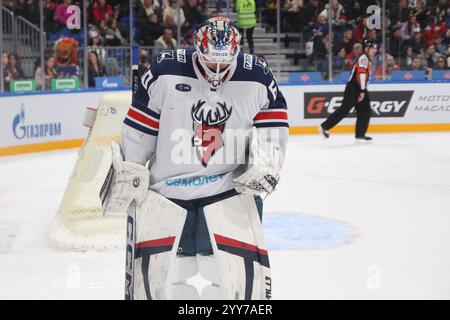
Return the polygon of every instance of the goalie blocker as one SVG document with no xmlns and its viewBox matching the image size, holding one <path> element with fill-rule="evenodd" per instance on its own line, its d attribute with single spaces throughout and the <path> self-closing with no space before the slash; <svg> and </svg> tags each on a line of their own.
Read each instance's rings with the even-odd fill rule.
<svg viewBox="0 0 450 320">
<path fill-rule="evenodd" d="M 103 201 L 104 213 L 124 210 L 128 211 L 127 228 L 126 282 L 125 295 L 126 299 L 250 299 L 262 300 L 271 298 L 271 283 L 270 266 L 258 207 L 252 194 L 234 194 L 222 200 L 203 206 L 202 209 L 213 254 L 184 255 L 179 253 L 184 227 L 187 222 L 188 211 L 175 203 L 148 189 L 149 173 L 146 167 L 123 161 L 119 144 L 112 144 L 113 164 L 102 188 L 100 196 Z M 198 273 L 211 284 L 199 293 L 187 280 Z"/>
</svg>

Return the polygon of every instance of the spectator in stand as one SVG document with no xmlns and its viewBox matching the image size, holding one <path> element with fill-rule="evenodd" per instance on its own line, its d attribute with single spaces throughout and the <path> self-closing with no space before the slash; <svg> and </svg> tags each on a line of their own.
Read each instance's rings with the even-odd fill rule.
<svg viewBox="0 0 450 320">
<path fill-rule="evenodd" d="M 138 68 L 139 72 L 139 75 L 142 75 L 150 66 L 151 57 L 148 51 L 149 50 L 141 49 L 139 53 L 139 64 Z"/>
<path fill-rule="evenodd" d="M 426 5 L 425 0 L 417 0 L 416 3 L 415 9 L 416 13 L 417 21 L 419 24 L 421 29 L 423 29 L 425 28 L 427 23 L 427 19 L 430 14 L 430 10 L 429 9 Z"/>
<path fill-rule="evenodd" d="M 399 24 L 405 22 L 409 19 L 410 15 L 410 9 L 408 6 L 408 1 L 406 0 L 399 0 L 398 5 L 393 7 L 391 10 L 391 15 L 390 17 L 394 24 Z"/>
<path fill-rule="evenodd" d="M 44 11 L 44 28 L 47 33 L 53 33 L 57 31 L 58 29 L 58 24 L 55 20 L 55 13 L 57 6 L 56 2 L 53 0 L 47 0 L 45 4 Z"/>
<path fill-rule="evenodd" d="M 94 23 L 99 24 L 101 20 L 102 21 L 107 21 L 115 18 L 115 14 L 114 10 L 112 6 L 108 4 L 106 4 L 106 0 L 97 0 L 94 4 L 92 8 L 92 14 L 94 21 Z"/>
<path fill-rule="evenodd" d="M 177 26 L 175 23 L 175 21 L 174 17 L 170 15 L 166 15 L 164 20 L 163 27 L 165 30 L 166 28 L 171 30 L 174 38 L 176 39 L 178 37 L 177 32 L 178 31 Z"/>
<path fill-rule="evenodd" d="M 367 18 L 365 17 L 363 18 L 362 18 L 356 26 L 353 33 L 353 39 L 357 42 L 362 42 L 367 36 L 367 32 L 369 31 L 366 26 L 367 26 Z"/>
<path fill-rule="evenodd" d="M 328 56 L 328 34 L 324 34 L 318 33 L 314 36 L 313 55 L 314 59 L 315 69 L 316 70 L 322 73 L 322 74 L 328 71 L 327 54 Z"/>
<path fill-rule="evenodd" d="M 380 39 L 379 41 L 377 31 L 376 29 L 372 29 L 367 31 L 366 39 L 370 41 L 372 41 L 378 45 L 380 44 Z"/>
<path fill-rule="evenodd" d="M 265 4 L 265 7 L 262 13 L 262 19 L 266 26 L 266 31 L 269 32 L 275 32 L 276 28 L 277 18 L 277 0 L 267 0 Z"/>
<path fill-rule="evenodd" d="M 66 23 L 69 16 L 67 12 L 67 8 L 72 4 L 72 0 L 63 0 L 63 2 L 61 3 L 56 7 L 55 14 L 54 18 L 58 25 L 58 29 L 60 29 L 66 27 Z"/>
<path fill-rule="evenodd" d="M 419 31 L 421 30 L 415 30 L 413 34 L 413 36 L 408 43 L 412 48 L 413 53 L 416 54 L 420 54 L 421 50 L 425 45 L 424 40 L 423 42 L 422 33 Z"/>
<path fill-rule="evenodd" d="M 346 14 L 347 18 L 351 21 L 355 21 L 357 24 L 363 18 L 365 14 L 365 10 L 361 7 L 360 1 L 354 1 L 353 0 L 352 5 L 347 11 L 346 9 Z"/>
<path fill-rule="evenodd" d="M 182 7 L 185 17 L 186 21 L 186 26 L 191 30 L 195 30 L 199 24 L 203 22 L 204 18 L 198 6 L 197 5 L 197 0 L 186 0 L 183 6 Z"/>
<path fill-rule="evenodd" d="M 423 34 L 425 42 L 426 45 L 430 45 L 434 43 L 434 39 L 438 36 L 444 36 L 447 28 L 446 23 L 442 22 L 437 23 L 436 25 L 435 20 L 432 16 L 428 20 L 427 25 L 424 30 Z"/>
<path fill-rule="evenodd" d="M 318 17 L 318 18 L 314 26 L 313 33 L 315 35 L 319 34 L 322 35 L 328 33 L 329 29 L 329 25 L 328 24 L 326 15 L 325 15 L 321 13 Z"/>
<path fill-rule="evenodd" d="M 17 0 L 16 14 L 21 16 L 28 20 L 34 24 L 39 24 L 39 2 L 34 0 Z"/>
<path fill-rule="evenodd" d="M 1 67 L 3 71 L 3 79 L 0 79 L 0 81 L 3 81 L 5 91 L 8 91 L 9 88 L 7 86 L 4 81 L 6 76 L 6 70 L 8 63 L 9 59 L 8 54 L 6 51 L 3 51 L 2 53 L 1 64 L 0 68 Z"/>
<path fill-rule="evenodd" d="M 2 52 L 1 66 L 4 70 L 8 64 L 9 58 L 9 56 L 7 52 L 5 51 Z"/>
<path fill-rule="evenodd" d="M 391 75 L 393 71 L 399 71 L 401 68 L 397 65 L 393 56 L 389 54 L 386 54 L 386 62 L 385 77 L 389 78 Z M 377 80 L 383 80 L 383 69 L 382 71 L 383 66 L 381 64 L 376 70 L 376 71 L 375 75 Z"/>
<path fill-rule="evenodd" d="M 88 58 L 89 62 L 88 69 L 88 83 L 89 87 L 95 87 L 96 83 L 95 82 L 95 77 L 102 77 L 106 76 L 106 68 L 102 65 L 96 52 L 94 51 L 90 51 L 89 54 Z"/>
<path fill-rule="evenodd" d="M 166 21 L 166 17 L 170 15 L 174 20 L 174 24 L 177 25 L 180 23 L 182 27 L 185 23 L 185 18 L 184 11 L 182 10 L 180 10 L 180 21 L 178 21 L 177 2 L 177 0 L 170 0 L 170 5 L 163 10 L 163 20 Z"/>
<path fill-rule="evenodd" d="M 241 45 L 244 45 L 244 38 L 247 38 L 248 45 L 250 53 L 253 54 L 254 52 L 254 42 L 253 37 L 254 29 L 256 25 L 256 5 L 255 0 L 236 0 L 236 10 L 238 14 L 238 20 L 237 22 L 238 28 L 241 34 Z"/>
<path fill-rule="evenodd" d="M 350 53 L 346 56 L 345 61 L 346 69 L 350 71 L 353 67 L 353 65 L 358 58 L 363 52 L 363 47 L 361 43 L 355 43 L 353 46 L 351 53 Z"/>
<path fill-rule="evenodd" d="M 414 53 L 412 48 L 411 45 L 408 44 L 404 46 L 402 54 L 400 58 L 400 64 L 402 69 L 410 69 L 412 64 L 413 56 L 414 58 Z"/>
<path fill-rule="evenodd" d="M 137 18 L 138 25 L 141 31 L 141 32 L 145 32 L 146 28 L 148 27 L 148 23 L 150 15 L 155 14 L 159 17 L 160 15 L 161 17 L 161 9 L 158 3 L 158 5 L 157 6 L 157 1 L 151 0 L 144 0 L 143 5 L 140 9 L 138 13 Z"/>
<path fill-rule="evenodd" d="M 435 16 L 440 18 L 441 20 L 445 21 L 445 19 L 449 17 L 450 12 L 449 11 L 450 3 L 447 1 L 449 0 L 440 0 L 436 1 L 432 1 L 436 4 L 432 7 L 431 14 Z"/>
<path fill-rule="evenodd" d="M 434 70 L 447 70 L 448 68 L 447 62 L 445 56 L 443 55 L 439 55 L 437 59 L 437 61 L 434 67 Z"/>
<path fill-rule="evenodd" d="M 120 46 L 124 44 L 124 40 L 118 26 L 117 20 L 115 19 L 108 19 L 106 25 L 107 23 L 107 27 L 105 31 L 105 44 L 108 46 Z"/>
<path fill-rule="evenodd" d="M 3 6 L 7 8 L 9 10 L 13 12 L 15 12 L 17 4 L 17 1 L 15 0 L 4 0 L 3 2 Z"/>
<path fill-rule="evenodd" d="M 437 53 L 445 55 L 448 53 L 449 46 L 448 44 L 443 42 L 444 41 L 442 36 L 438 35 L 435 39 L 434 41 L 434 45 Z"/>
<path fill-rule="evenodd" d="M 403 45 L 403 42 L 400 28 L 399 26 L 395 26 L 392 31 L 390 41 L 389 49 L 389 53 L 396 58 L 400 56 Z"/>
<path fill-rule="evenodd" d="M 432 69 L 436 63 L 437 61 L 438 55 L 435 50 L 435 48 L 433 44 L 432 44 L 421 50 L 423 51 L 420 53 L 421 64 L 426 68 Z"/>
<path fill-rule="evenodd" d="M 57 77 L 57 74 L 55 68 L 55 59 L 53 54 L 47 54 L 45 58 L 45 72 L 46 73 L 42 74 L 42 69 L 40 65 L 37 66 L 34 77 L 35 80 L 38 88 L 42 90 L 49 89 L 51 88 L 51 80 Z"/>
<path fill-rule="evenodd" d="M 9 91 L 9 88 L 11 81 L 23 79 L 25 76 L 22 69 L 22 65 L 21 65 L 19 56 L 16 53 L 12 53 L 8 55 L 8 59 L 5 67 L 3 71 L 3 83 L 5 90 L 5 91 Z M 5 60 L 2 54 L 2 62 L 3 62 L 7 61 Z"/>
<path fill-rule="evenodd" d="M 341 48 L 337 50 L 337 54 L 334 56 L 333 63 L 333 69 L 336 73 L 337 72 L 347 71 L 347 67 L 345 63 L 346 53 L 346 51 L 344 47 L 341 47 Z"/>
<path fill-rule="evenodd" d="M 348 28 L 345 28 L 343 33 L 343 37 L 341 40 L 337 40 L 335 46 L 333 47 L 337 48 L 341 48 L 344 47 L 346 52 L 346 54 L 350 54 L 352 52 L 354 43 L 353 38 L 353 32 L 351 28 L 350 27 L 346 27 Z"/>
<path fill-rule="evenodd" d="M 420 32 L 420 25 L 417 21 L 417 17 L 415 12 L 413 11 L 408 21 L 402 24 L 401 29 L 402 39 L 405 40 L 410 40 L 415 32 Z"/>
<path fill-rule="evenodd" d="M 148 46 L 152 46 L 154 45 L 154 41 L 159 38 L 162 34 L 163 32 L 163 28 L 161 24 L 159 24 L 158 20 L 158 16 L 155 14 L 150 14 L 150 16 L 148 17 L 143 29 L 141 29 L 141 39 L 140 41 L 141 45 Z"/>
<path fill-rule="evenodd" d="M 99 32 L 95 29 L 89 32 L 90 39 L 88 45 L 89 43 L 90 49 L 91 51 L 95 51 L 101 61 L 105 61 L 104 60 L 106 56 L 106 51 L 104 48 L 104 39 L 101 37 Z"/>
<path fill-rule="evenodd" d="M 422 66 L 420 57 L 416 55 L 414 55 L 412 61 L 410 68 L 410 70 L 415 71 L 417 71 L 424 70 L 423 66 Z"/>
<path fill-rule="evenodd" d="M 342 32 L 343 29 L 346 23 L 346 19 L 343 6 L 342 6 L 338 0 L 331 0 L 331 18 L 333 26 L 333 30 L 335 31 Z M 324 16 L 328 17 L 329 3 L 325 4 L 325 8 L 321 13 L 321 15 L 326 15 Z"/>
<path fill-rule="evenodd" d="M 19 55 L 16 53 L 10 53 L 8 57 L 8 64 L 5 71 L 8 75 L 9 79 L 9 81 L 13 80 L 17 80 L 24 79 L 25 75 L 22 68 L 22 63 L 21 63 Z"/>
<path fill-rule="evenodd" d="M 208 0 L 197 0 L 197 5 L 199 8 L 202 14 L 205 18 L 205 20 L 207 16 L 208 18 Z M 231 7 L 231 4 L 230 5 Z"/>
<path fill-rule="evenodd" d="M 304 34 L 306 38 L 310 38 L 312 35 L 313 30 L 315 26 L 315 24 L 322 9 L 320 5 L 319 0 L 309 0 L 309 3 L 307 3 L 303 10 L 305 19 L 307 23 L 304 29 Z"/>
<path fill-rule="evenodd" d="M 171 29 L 167 28 L 165 28 L 162 35 L 155 41 L 155 46 L 161 48 L 165 50 L 174 50 L 176 47 L 176 41 L 173 37 L 173 33 Z"/>
<path fill-rule="evenodd" d="M 302 18 L 302 13 L 301 11 L 304 6 L 303 0 L 284 0 L 284 17 L 285 15 L 284 24 L 284 32 L 298 32 L 303 29 Z"/>
<path fill-rule="evenodd" d="M 215 0 L 216 2 L 216 10 L 214 10 L 217 15 L 215 16 L 220 16 L 220 14 L 222 11 L 222 9 L 226 9 L 226 6 L 227 0 Z M 213 17 L 212 14 L 211 17 Z"/>
</svg>

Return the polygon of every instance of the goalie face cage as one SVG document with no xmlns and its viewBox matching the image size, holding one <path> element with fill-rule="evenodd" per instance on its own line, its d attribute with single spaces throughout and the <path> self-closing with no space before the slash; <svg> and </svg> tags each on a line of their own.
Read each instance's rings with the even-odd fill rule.
<svg viewBox="0 0 450 320">
<path fill-rule="evenodd" d="M 131 101 L 131 92 L 129 93 L 110 93 L 103 96 L 98 107 L 95 117 L 91 117 L 89 122 L 93 122 L 87 138 L 78 153 L 78 157 L 64 194 L 63 198 L 56 215 L 50 226 L 49 235 L 49 246 L 60 249 L 85 250 L 95 249 L 100 250 L 124 248 L 126 243 L 126 213 L 111 214 L 103 217 L 99 195 L 100 189 L 110 167 L 111 163 L 111 141 L 119 140 L 121 127 Z M 88 115 L 93 115 L 92 110 Z"/>
</svg>

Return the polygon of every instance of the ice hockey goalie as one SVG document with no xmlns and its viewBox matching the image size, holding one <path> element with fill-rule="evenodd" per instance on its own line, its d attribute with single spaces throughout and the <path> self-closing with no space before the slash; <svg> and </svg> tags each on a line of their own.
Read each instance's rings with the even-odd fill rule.
<svg viewBox="0 0 450 320">
<path fill-rule="evenodd" d="M 133 100 L 124 122 L 120 143 L 112 144 L 113 164 L 101 191 L 104 214 L 114 211 L 128 211 L 126 299 L 271 299 L 271 280 L 269 259 L 262 227 L 262 197 L 273 192 L 279 180 L 288 134 L 287 104 L 265 60 L 257 56 L 240 52 L 239 45 L 241 37 L 235 24 L 229 19 L 217 17 L 209 19 L 198 28 L 194 36 L 195 50 L 181 49 L 161 52 L 134 87 Z M 200 291 L 187 280 L 198 273 L 209 284 Z"/>
</svg>

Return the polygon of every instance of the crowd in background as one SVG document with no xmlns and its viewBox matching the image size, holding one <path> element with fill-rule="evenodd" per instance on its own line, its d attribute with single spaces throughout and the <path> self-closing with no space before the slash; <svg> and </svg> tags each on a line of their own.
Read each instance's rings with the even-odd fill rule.
<svg viewBox="0 0 450 320">
<path fill-rule="evenodd" d="M 300 35 L 307 47 L 306 53 L 310 58 L 310 70 L 314 69 L 326 73 L 328 69 L 328 57 L 330 38 L 332 45 L 333 72 L 348 71 L 362 50 L 360 42 L 364 39 L 374 40 L 379 45 L 379 52 L 373 64 L 376 76 L 381 78 L 381 55 L 386 50 L 386 76 L 396 70 L 415 70 L 448 69 L 450 64 L 450 0 L 408 0 L 386 1 L 385 23 L 386 37 L 386 49 L 382 44 L 382 34 L 380 30 L 371 30 L 366 27 L 368 16 L 365 9 L 370 5 L 381 5 L 381 0 L 331 0 L 331 8 L 328 0 L 281 0 L 281 32 Z M 180 3 L 181 11 L 177 13 L 177 0 L 134 0 L 133 5 L 135 23 L 133 27 L 133 41 L 144 47 L 155 47 L 161 49 L 175 49 L 178 37 L 182 46 L 192 46 L 192 35 L 197 25 L 210 16 L 218 15 L 226 8 L 226 0 L 209 0 L 215 2 L 214 10 L 208 10 L 208 0 L 185 0 Z M 126 46 L 130 45 L 130 22 L 129 1 L 117 0 L 87 0 L 89 60 L 89 85 L 94 86 L 96 76 L 112 75 L 118 71 L 112 71 L 105 65 L 108 57 L 104 48 Z M 49 43 L 61 37 L 76 37 L 80 42 L 80 36 L 67 29 L 67 7 L 72 4 L 82 7 L 83 0 L 45 0 L 44 23 Z M 39 8 L 37 0 L 2 0 L 5 7 L 39 26 Z M 262 19 L 262 23 L 268 32 L 275 32 L 277 23 L 277 0 L 252 0 Z M 11 80 L 25 77 L 18 54 L 3 52 L 2 57 L 5 89 Z M 41 70 L 40 63 L 36 63 L 34 76 L 39 86 L 43 87 L 42 78 L 47 86 L 50 80 L 59 76 L 55 66 L 54 52 L 49 49 L 45 55 L 45 71 Z M 152 57 L 152 50 L 140 50 L 141 67 L 148 65 Z M 331 35 L 328 21 L 331 16 Z M 235 11 L 235 4 L 229 6 Z"/>
<path fill-rule="evenodd" d="M 314 59 L 315 67 L 320 71 L 325 72 L 328 68 L 328 56 L 330 39 L 328 18 L 331 17 L 332 31 L 332 39 L 333 67 L 334 71 L 345 71 L 350 69 L 354 60 L 361 52 L 361 39 L 369 39 L 375 41 L 378 45 L 379 49 L 377 57 L 373 64 L 377 75 L 381 76 L 381 59 L 384 49 L 386 53 L 386 75 L 397 70 L 415 70 L 448 69 L 450 64 L 450 0 L 408 0 L 386 1 L 385 22 L 384 26 L 386 34 L 386 49 L 382 44 L 382 30 L 367 29 L 367 22 L 370 15 L 366 13 L 366 8 L 371 5 L 377 5 L 381 7 L 381 1 L 373 0 L 332 0 L 330 9 L 328 0 L 286 0 L 282 27 L 284 32 L 300 32 L 311 44 L 312 50 L 311 55 Z M 268 24 L 273 27 L 275 22 L 273 9 L 265 18 Z"/>
</svg>

